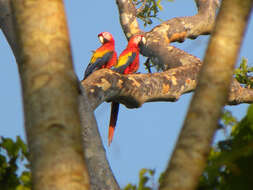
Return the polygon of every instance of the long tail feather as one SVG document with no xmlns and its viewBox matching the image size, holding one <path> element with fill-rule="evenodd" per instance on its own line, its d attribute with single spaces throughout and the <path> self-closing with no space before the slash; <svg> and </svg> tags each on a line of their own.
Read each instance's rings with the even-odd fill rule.
<svg viewBox="0 0 253 190">
<path fill-rule="evenodd" d="M 111 105 L 111 111 L 110 122 L 109 126 L 108 141 L 108 145 L 109 147 L 112 141 L 115 128 L 117 121 L 118 114 L 119 108 L 119 103 L 115 102 L 112 102 Z"/>
</svg>

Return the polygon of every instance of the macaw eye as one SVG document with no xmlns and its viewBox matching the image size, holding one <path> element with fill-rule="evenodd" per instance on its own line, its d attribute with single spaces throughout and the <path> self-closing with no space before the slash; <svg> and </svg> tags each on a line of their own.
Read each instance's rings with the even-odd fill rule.
<svg viewBox="0 0 253 190">
<path fill-rule="evenodd" d="M 103 36 L 99 36 L 99 40 L 103 45 L 104 41 L 104 37 Z"/>
</svg>

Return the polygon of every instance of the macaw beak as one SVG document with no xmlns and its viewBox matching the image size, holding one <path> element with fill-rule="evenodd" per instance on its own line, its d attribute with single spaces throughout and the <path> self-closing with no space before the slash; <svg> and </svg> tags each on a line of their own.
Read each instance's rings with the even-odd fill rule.
<svg viewBox="0 0 253 190">
<path fill-rule="evenodd" d="M 101 43 L 102 45 L 104 42 L 104 38 L 101 36 L 97 37 L 99 38 L 99 40 Z"/>
</svg>

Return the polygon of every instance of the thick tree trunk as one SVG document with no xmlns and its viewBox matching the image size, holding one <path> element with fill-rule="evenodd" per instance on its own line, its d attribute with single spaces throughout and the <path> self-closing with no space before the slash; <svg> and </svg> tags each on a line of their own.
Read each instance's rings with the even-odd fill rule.
<svg viewBox="0 0 253 190">
<path fill-rule="evenodd" d="M 78 107 L 78 96 L 80 93 L 78 82 L 73 70 L 69 39 L 63 3 L 62 0 L 38 0 L 34 1 L 28 0 L 14 0 L 10 2 L 14 16 L 15 29 L 19 50 L 16 57 L 18 64 L 22 86 L 26 133 L 29 147 L 31 164 L 33 189 L 40 190 L 71 190 L 90 189 L 89 184 L 89 178 L 84 159 L 81 132 L 81 128 Z"/>
<path fill-rule="evenodd" d="M 79 90 L 75 76 L 72 69 L 69 42 L 63 10 L 62 2 L 58 0 L 41 0 L 33 1 L 23 0 L 0 0 L 0 25 L 19 63 L 19 68 L 21 75 L 24 101 L 27 136 L 32 156 L 33 176 L 35 187 L 46 189 L 50 184 L 54 189 L 82 188 L 87 187 L 88 183 L 86 170 L 83 164 L 82 149 L 80 136 L 81 132 L 77 108 L 78 103 L 81 116 L 83 130 L 85 158 L 91 179 L 91 189 L 119 189 L 108 164 L 92 111 L 104 101 L 116 100 L 130 108 L 139 107 L 145 102 L 158 101 L 177 101 L 181 95 L 194 90 L 197 84 L 197 78 L 202 62 L 197 58 L 169 44 L 175 41 L 182 41 L 186 38 L 195 38 L 203 34 L 209 34 L 213 30 L 216 8 L 219 0 L 195 0 L 199 12 L 191 17 L 174 18 L 164 22 L 147 32 L 142 31 L 138 25 L 135 8 L 131 0 L 117 0 L 122 27 L 127 37 L 140 33 L 144 34 L 148 43 L 142 49 L 143 55 L 150 57 L 164 68 L 165 72 L 152 74 L 121 75 L 109 70 L 96 71 L 86 80 L 81 82 L 87 93 Z M 231 86 L 228 104 L 253 103 L 253 90 L 241 87 L 239 83 L 234 81 Z M 9 1 L 13 2 L 17 26 L 18 42 L 13 31 L 12 19 L 13 15 L 9 6 Z"/>
<path fill-rule="evenodd" d="M 253 4 L 253 0 L 223 0 L 211 40 L 209 44 L 201 71 L 200 70 L 199 82 L 189 108 L 188 113 L 173 154 L 167 169 L 166 170 L 162 181 L 159 190 L 194 190 L 199 182 L 199 178 L 203 171 L 210 148 L 213 137 L 218 125 L 218 121 L 221 115 L 223 106 L 225 105 L 228 98 L 232 75 L 246 27 L 250 12 Z"/>
</svg>

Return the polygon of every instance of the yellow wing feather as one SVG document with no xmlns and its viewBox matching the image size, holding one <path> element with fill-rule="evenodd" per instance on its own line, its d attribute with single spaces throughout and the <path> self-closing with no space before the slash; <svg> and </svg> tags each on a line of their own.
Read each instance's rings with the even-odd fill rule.
<svg viewBox="0 0 253 190">
<path fill-rule="evenodd" d="M 124 55 L 119 57 L 117 64 L 116 63 L 115 68 L 117 68 L 122 66 L 127 63 L 128 59 L 128 57 L 132 55 L 132 52 L 130 52 Z"/>
<path fill-rule="evenodd" d="M 108 52 L 110 51 L 107 50 L 103 50 L 105 51 L 95 51 L 92 56 L 90 62 L 91 63 L 97 62 L 96 61 L 97 59 L 102 57 Z"/>
</svg>

